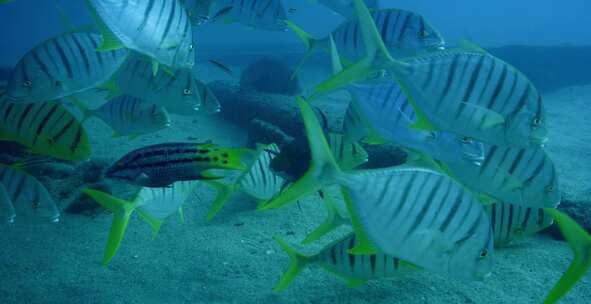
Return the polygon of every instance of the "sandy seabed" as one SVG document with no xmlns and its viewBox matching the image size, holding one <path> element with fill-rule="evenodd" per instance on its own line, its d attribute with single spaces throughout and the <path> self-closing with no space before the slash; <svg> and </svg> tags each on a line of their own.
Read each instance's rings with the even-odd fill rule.
<svg viewBox="0 0 591 304">
<path fill-rule="evenodd" d="M 553 240 L 546 236 L 536 236 L 517 242 L 508 248 L 496 251 L 496 263 L 492 276 L 482 282 L 459 281 L 424 272 L 397 278 L 373 281 L 354 289 L 346 288 L 341 281 L 316 266 L 301 273 L 287 291 L 278 294 L 272 290 L 290 261 L 270 237 L 279 236 L 295 245 L 322 220 L 325 212 L 317 197 L 310 197 L 280 210 L 256 212 L 254 203 L 245 197 L 235 197 L 212 222 L 205 222 L 205 214 L 214 196 L 212 190 L 203 185 L 191 197 L 184 208 L 185 222 L 174 216 L 164 224 L 157 238 L 153 240 L 150 227 L 134 215 L 119 252 L 107 268 L 100 264 L 112 216 L 106 213 L 91 217 L 64 213 L 58 225 L 35 224 L 19 217 L 15 227 L 0 227 L 0 303 L 408 303 L 541 303 L 547 293 L 570 263 L 571 253 L 566 243 Z M 590 113 L 591 86 L 568 88 L 545 96 L 552 137 L 548 149 L 560 173 L 564 191 L 582 201 L 591 201 L 591 161 L 591 125 L 588 121 Z M 245 144 L 247 135 L 243 129 L 229 124 L 216 117 L 188 117 L 174 116 L 174 125 L 169 129 L 131 141 L 111 138 L 109 128 L 96 120 L 89 121 L 87 126 L 94 146 L 94 157 L 113 160 L 137 147 L 168 141 L 187 141 L 189 137 L 201 141 L 212 140 L 221 145 L 241 146 Z M 587 275 L 567 296 L 561 303 L 591 303 L 591 275 Z M 311 253 L 347 229 L 342 228 L 304 251 Z"/>
</svg>

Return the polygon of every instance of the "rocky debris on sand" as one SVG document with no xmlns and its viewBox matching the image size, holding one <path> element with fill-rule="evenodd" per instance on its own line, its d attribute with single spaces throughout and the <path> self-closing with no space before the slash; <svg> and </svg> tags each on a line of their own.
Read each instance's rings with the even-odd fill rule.
<svg viewBox="0 0 591 304">
<path fill-rule="evenodd" d="M 279 146 L 284 146 L 288 144 L 294 140 L 294 138 L 283 131 L 278 127 L 271 123 L 258 119 L 252 119 L 248 125 L 248 145 L 252 147 L 258 143 L 267 144 L 275 143 Z"/>
</svg>

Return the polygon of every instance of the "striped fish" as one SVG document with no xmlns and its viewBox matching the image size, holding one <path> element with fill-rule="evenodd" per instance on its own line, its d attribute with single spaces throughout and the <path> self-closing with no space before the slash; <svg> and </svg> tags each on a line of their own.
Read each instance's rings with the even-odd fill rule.
<svg viewBox="0 0 591 304">
<path fill-rule="evenodd" d="M 14 141 L 28 148 L 31 153 L 51 156 L 59 159 L 75 161 L 87 160 L 91 154 L 91 148 L 87 134 L 81 123 L 60 104 L 55 102 L 33 103 L 20 103 L 2 102 L 0 106 L 0 139 Z"/>
<path fill-rule="evenodd" d="M 544 150 L 540 149 L 523 149 L 485 145 L 485 159 L 481 166 L 457 163 L 449 163 L 445 165 L 448 172 L 459 181 L 476 192 L 485 194 L 502 201 L 522 206 L 542 208 L 546 207 L 555 208 L 561 201 L 558 177 L 555 166 Z"/>
<path fill-rule="evenodd" d="M 448 176 L 435 171 L 407 166 L 363 171 L 343 172 L 338 166 L 322 133 L 322 129 L 312 109 L 303 99 L 297 98 L 303 117 L 310 146 L 311 162 L 308 170 L 301 178 L 266 205 L 262 209 L 278 208 L 326 186 L 337 184 L 345 188 L 344 192 L 354 228 L 357 233 L 363 232 L 375 247 L 386 254 L 398 257 L 425 269 L 455 277 L 481 279 L 489 275 L 493 264 L 493 241 L 490 223 L 484 209 L 471 193 Z"/>
<path fill-rule="evenodd" d="M 204 83 L 198 79 L 194 79 L 196 86 L 197 90 L 197 94 L 200 98 L 201 102 L 200 112 L 207 114 L 215 114 L 221 112 L 222 107 L 218 99 L 211 89 Z"/>
<path fill-rule="evenodd" d="M 195 61 L 195 52 L 192 29 L 188 13 L 180 0 L 123 0 L 119 1 L 105 0 L 88 0 L 90 5 L 102 28 L 104 41 L 100 49 L 105 50 L 123 47 L 139 52 L 152 58 L 157 62 L 174 69 L 181 68 L 191 69 Z"/>
<path fill-rule="evenodd" d="M 495 247 L 500 247 L 508 245 L 513 240 L 534 234 L 552 225 L 553 221 L 552 217 L 546 215 L 543 209 L 539 208 L 533 208 L 500 202 L 490 205 L 484 207 L 489 216 L 492 227 Z"/>
<path fill-rule="evenodd" d="M 390 277 L 395 277 L 414 272 L 420 268 L 397 258 L 382 253 L 362 255 L 356 255 L 349 253 L 349 250 L 355 247 L 356 241 L 353 233 L 349 233 L 333 242 L 317 253 L 313 255 L 305 255 L 299 252 L 280 239 L 276 239 L 280 246 L 291 257 L 291 264 L 276 287 L 274 291 L 284 291 L 299 273 L 310 265 L 317 265 L 347 281 L 349 287 L 354 287 L 362 284 L 369 280 Z"/>
<path fill-rule="evenodd" d="M 10 77 L 6 95 L 13 101 L 26 102 L 40 102 L 56 100 L 100 85 L 108 81 L 111 77 L 120 67 L 127 57 L 128 51 L 124 49 L 106 52 L 96 52 L 101 40 L 100 36 L 92 33 L 68 33 L 45 41 L 28 52 L 19 60 Z"/>
<path fill-rule="evenodd" d="M 392 57 L 383 41 L 379 30 L 366 7 L 357 0 L 358 20 L 367 52 L 367 57 L 315 87 L 315 94 L 319 94 L 353 82 L 370 78 L 378 71 L 386 70 L 400 83 L 417 115 L 417 121 L 412 127 L 429 130 L 441 130 L 452 132 L 491 144 L 526 148 L 540 146 L 547 140 L 545 113 L 540 95 L 532 83 L 518 70 L 474 45 L 449 50 L 425 52 L 414 57 L 398 60 Z"/>
<path fill-rule="evenodd" d="M 155 236 L 159 231 L 161 226 L 165 219 L 175 213 L 180 211 L 182 206 L 198 184 L 194 181 L 184 181 L 171 184 L 170 187 L 160 188 L 141 188 L 133 198 L 129 201 L 121 199 L 100 191 L 87 188 L 80 190 L 95 200 L 106 209 L 113 213 L 114 218 L 110 230 L 106 247 L 104 252 L 103 263 L 105 265 L 109 264 L 119 248 L 129 222 L 131 216 L 135 210 L 152 228 Z"/>
<path fill-rule="evenodd" d="M 175 112 L 189 113 L 200 108 L 202 104 L 200 93 L 201 85 L 197 83 L 192 74 L 191 70 L 183 69 L 175 70 L 172 75 L 161 69 L 154 76 L 150 61 L 140 56 L 132 56 L 117 75 L 115 83 L 117 88 L 121 93 L 137 97 L 143 100 L 159 105 L 167 107 L 168 110 Z"/>
<path fill-rule="evenodd" d="M 370 141 L 381 139 L 415 151 L 419 151 L 441 161 L 448 162 L 460 162 L 472 165 L 481 163 L 484 158 L 484 149 L 482 143 L 449 132 L 437 131 L 422 131 L 410 127 L 416 120 L 416 116 L 401 88 L 396 84 L 388 81 L 376 83 L 358 84 L 350 86 L 348 90 L 353 97 L 345 118 L 344 127 L 348 137 L 358 141 L 362 137 L 372 137 Z"/>
<path fill-rule="evenodd" d="M 444 41 L 440 34 L 429 24 L 425 20 L 421 15 L 408 11 L 396 9 L 384 9 L 373 12 L 371 16 L 378 26 L 379 34 L 383 40 L 386 48 L 394 58 L 399 58 L 414 55 L 418 52 L 430 49 L 441 48 L 445 45 Z M 297 69 L 298 70 L 312 53 L 319 51 L 328 51 L 330 48 L 330 35 L 334 38 L 335 45 L 341 55 L 346 59 L 350 61 L 358 60 L 365 56 L 366 51 L 359 21 L 355 20 L 348 20 L 335 29 L 331 34 L 323 38 L 316 39 L 293 23 L 288 21 L 288 25 L 304 43 L 306 47 L 306 52 Z"/>
<path fill-rule="evenodd" d="M 540 146 L 547 140 L 546 117 L 540 94 L 531 82 L 517 69 L 488 53 L 461 49 L 454 49 L 422 55 L 393 64 L 393 71 L 414 101 L 415 110 L 421 111 L 422 115 L 436 128 L 472 137 L 491 144 L 526 148 Z"/>
<path fill-rule="evenodd" d="M 264 203 L 277 195 L 281 190 L 287 181 L 275 173 L 270 166 L 273 159 L 282 152 L 275 143 L 267 145 L 259 145 L 257 148 L 257 156 L 254 162 L 250 165 L 249 169 L 239 176 L 230 184 L 214 181 L 206 181 L 217 190 L 217 195 L 208 212 L 207 219 L 210 220 L 222 209 L 227 201 L 235 192 L 240 191 L 248 195 L 258 201 L 259 205 Z"/>
<path fill-rule="evenodd" d="M 223 13 L 225 21 L 235 21 L 250 27 L 264 30 L 277 31 L 281 31 L 286 29 L 285 20 L 287 20 L 286 12 L 281 0 L 217 0 L 209 11 L 218 16 L 218 12 L 225 11 Z"/>
<path fill-rule="evenodd" d="M 352 0 L 318 0 L 318 2 L 335 12 L 347 19 L 354 17 L 355 13 L 355 9 L 354 4 Z M 369 8 L 373 8 L 375 9 L 379 7 L 378 0 L 365 0 L 363 1 Z"/>
<path fill-rule="evenodd" d="M 361 222 L 363 228 L 373 243 L 385 253 L 399 257 L 426 269 L 456 277 L 482 279 L 490 273 L 493 263 L 493 241 L 490 223 L 484 209 L 471 193 L 443 174 L 428 170 L 408 167 L 386 169 L 362 172 L 342 177 L 340 183 L 346 187 L 350 194 L 354 209 Z"/>
<path fill-rule="evenodd" d="M 106 172 L 106 177 L 123 181 L 127 183 L 148 187 L 165 187 L 177 181 L 219 179 L 224 177 L 210 175 L 206 170 L 212 169 L 245 170 L 242 157 L 252 152 L 248 149 L 234 148 L 222 148 L 212 144 L 178 143 L 167 143 L 148 146 L 135 150 L 127 154 L 113 164 Z"/>
<path fill-rule="evenodd" d="M 17 215 L 16 211 L 26 214 L 32 214 L 48 220 L 51 222 L 58 222 L 60 217 L 60 213 L 55 202 L 46 189 L 37 179 L 16 167 L 0 164 L 0 216 L 4 217 L 8 223 L 13 223 Z"/>
<path fill-rule="evenodd" d="M 163 107 L 154 104 L 146 103 L 134 97 L 124 95 L 111 100 L 97 109 L 88 111 L 87 115 L 92 116 L 96 116 L 110 126 L 114 131 L 114 137 L 127 136 L 134 137 L 145 134 L 153 133 L 168 127 L 171 125 L 170 117 Z"/>
</svg>

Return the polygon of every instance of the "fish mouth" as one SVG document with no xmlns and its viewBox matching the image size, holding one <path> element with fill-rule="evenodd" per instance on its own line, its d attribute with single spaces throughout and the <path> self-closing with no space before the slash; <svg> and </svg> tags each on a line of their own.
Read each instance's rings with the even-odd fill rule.
<svg viewBox="0 0 591 304">
<path fill-rule="evenodd" d="M 547 130 L 542 128 L 540 128 L 532 131 L 531 137 L 530 141 L 531 145 L 543 147 L 545 146 L 549 139 L 547 134 Z"/>
</svg>

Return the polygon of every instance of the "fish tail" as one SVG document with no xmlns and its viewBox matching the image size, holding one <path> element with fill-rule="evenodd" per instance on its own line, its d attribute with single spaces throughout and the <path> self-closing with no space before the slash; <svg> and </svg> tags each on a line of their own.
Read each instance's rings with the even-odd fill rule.
<svg viewBox="0 0 591 304">
<path fill-rule="evenodd" d="M 311 243 L 319 239 L 330 232 L 344 224 L 348 223 L 349 221 L 341 216 L 338 210 L 334 201 L 330 197 L 325 194 L 320 195 L 324 200 L 327 212 L 327 215 L 324 221 L 302 241 L 302 245 L 306 245 Z"/>
<path fill-rule="evenodd" d="M 235 192 L 236 188 L 234 185 L 229 185 L 215 181 L 209 180 L 205 182 L 211 186 L 216 190 L 217 194 L 216 198 L 209 209 L 207 215 L 207 220 L 209 221 L 213 219 L 216 215 L 223 207 L 233 193 Z"/>
<path fill-rule="evenodd" d="M 81 190 L 81 192 L 86 194 L 96 201 L 106 209 L 113 213 L 114 217 L 112 225 L 109 234 L 107 244 L 102 262 L 104 266 L 108 265 L 116 253 L 122 240 L 129 222 L 130 217 L 136 207 L 135 203 L 120 199 L 103 192 L 87 188 Z"/>
<path fill-rule="evenodd" d="M 573 260 L 567 270 L 550 292 L 544 302 L 544 304 L 549 304 L 558 302 L 561 298 L 565 296 L 584 275 L 591 266 L 591 236 L 577 223 L 567 215 L 553 208 L 547 208 L 543 211 L 551 216 L 557 223 L 561 232 L 567 241 L 573 252 L 574 256 Z"/>
<path fill-rule="evenodd" d="M 282 207 L 304 196 L 318 191 L 324 186 L 337 183 L 342 172 L 334 158 L 323 132 L 314 112 L 307 102 L 299 96 L 297 102 L 300 108 L 303 118 L 310 147 L 311 155 L 311 162 L 308 171 L 298 180 L 269 203 L 258 209 L 263 210 Z"/>
<path fill-rule="evenodd" d="M 149 224 L 152 229 L 152 239 L 155 239 L 159 233 L 159 232 L 164 221 L 156 218 L 152 216 L 140 208 L 136 209 L 137 212 L 144 221 Z"/>
<path fill-rule="evenodd" d="M 294 71 L 291 77 L 292 80 L 297 76 L 299 72 L 305 63 L 314 52 L 318 49 L 320 44 L 320 40 L 318 40 L 313 37 L 308 33 L 294 23 L 288 20 L 284 21 L 288 28 L 292 30 L 304 44 L 306 49 L 304 54 L 302 58 L 299 62 Z"/>
<path fill-rule="evenodd" d="M 284 291 L 288 287 L 298 274 L 308 266 L 312 259 L 312 258 L 301 253 L 292 247 L 286 242 L 276 237 L 274 237 L 275 240 L 279 245 L 289 256 L 291 260 L 287 270 L 283 275 L 277 285 L 274 289 L 274 291 L 279 292 Z"/>
<path fill-rule="evenodd" d="M 349 253 L 354 255 L 373 254 L 378 253 L 378 249 L 374 246 L 365 232 L 362 227 L 361 222 L 358 216 L 354 211 L 353 203 L 351 199 L 348 191 L 343 187 L 341 187 L 341 193 L 344 200 L 346 208 L 349 214 L 350 218 L 351 225 L 356 238 L 356 243 L 354 247 L 348 250 Z"/>
<path fill-rule="evenodd" d="M 355 0 L 356 13 L 358 18 L 362 36 L 366 52 L 366 56 L 357 62 L 339 72 L 315 87 L 313 95 L 315 98 L 319 94 L 333 90 L 344 86 L 356 81 L 361 81 L 369 78 L 371 75 L 380 70 L 383 65 L 391 67 L 395 69 L 399 68 L 406 67 L 406 64 L 392 58 L 381 37 L 377 29 L 369 10 L 362 0 Z M 374 66 L 377 61 L 378 67 Z"/>
</svg>

